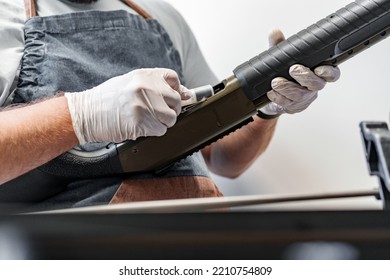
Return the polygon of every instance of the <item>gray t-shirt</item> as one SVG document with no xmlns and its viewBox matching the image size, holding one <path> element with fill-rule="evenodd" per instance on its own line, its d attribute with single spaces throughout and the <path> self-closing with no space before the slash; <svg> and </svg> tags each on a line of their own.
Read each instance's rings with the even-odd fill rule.
<svg viewBox="0 0 390 280">
<path fill-rule="evenodd" d="M 216 77 L 209 67 L 190 28 L 182 16 L 168 3 L 162 0 L 137 0 L 136 3 L 145 10 L 165 28 L 181 57 L 183 72 L 187 87 L 192 88 L 207 84 L 214 84 L 218 81 Z M 24 37 L 23 32 L 25 17 L 25 13 L 23 0 L 0 0 L 0 97 L 0 106 L 7 105 L 7 100 L 15 87 L 18 76 L 18 70 L 23 53 L 24 43 Z M 36 0 L 37 16 L 48 16 L 74 12 L 78 12 L 90 10 L 108 11 L 113 10 L 125 10 L 131 13 L 136 13 L 120 0 L 101 0 L 88 4 L 73 3 L 66 0 Z"/>
</svg>

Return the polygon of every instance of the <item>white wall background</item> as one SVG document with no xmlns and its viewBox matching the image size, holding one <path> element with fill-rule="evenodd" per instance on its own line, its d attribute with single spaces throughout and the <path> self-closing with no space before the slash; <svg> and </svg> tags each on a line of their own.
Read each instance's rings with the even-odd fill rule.
<svg viewBox="0 0 390 280">
<path fill-rule="evenodd" d="M 329 85 L 320 95 L 317 101 L 304 113 L 281 116 L 273 141 L 265 154 L 243 175 L 238 179 L 230 180 L 214 176 L 217 183 L 226 195 L 300 193 L 321 191 L 366 190 L 378 186 L 377 178 L 369 176 L 359 130 L 359 122 L 367 120 L 388 121 L 390 106 L 389 68 L 390 60 L 390 38 L 341 65 L 342 77 L 336 84 Z M 195 1 L 167 0 L 181 12 L 191 26 L 210 65 L 220 79 L 230 76 L 236 66 L 268 48 L 267 34 L 273 27 L 282 28 L 287 38 L 351 2 L 353 0 L 304 0 L 298 1 L 274 0 L 270 1 L 254 0 L 199 0 Z M 356 200 L 361 207 L 378 207 L 379 203 L 372 198 Z"/>
</svg>

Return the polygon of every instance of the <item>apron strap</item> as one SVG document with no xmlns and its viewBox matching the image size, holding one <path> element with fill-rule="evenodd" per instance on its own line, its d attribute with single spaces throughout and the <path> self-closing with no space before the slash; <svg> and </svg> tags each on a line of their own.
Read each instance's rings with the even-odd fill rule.
<svg viewBox="0 0 390 280">
<path fill-rule="evenodd" d="M 36 16 L 35 1 L 33 0 L 24 0 L 25 12 L 26 16 L 26 20 L 30 19 L 32 17 Z"/>
<path fill-rule="evenodd" d="M 132 1 L 130 0 L 121 0 L 126 4 L 145 19 L 152 19 L 151 15 L 148 13 L 143 9 Z M 26 15 L 26 20 L 30 19 L 32 17 L 36 16 L 35 0 L 24 0 L 25 11 Z"/>
<path fill-rule="evenodd" d="M 130 0 L 121 0 L 125 3 L 131 8 L 135 11 L 145 19 L 148 20 L 148 19 L 152 19 L 152 16 L 143 9 L 138 5 L 132 1 Z"/>
</svg>

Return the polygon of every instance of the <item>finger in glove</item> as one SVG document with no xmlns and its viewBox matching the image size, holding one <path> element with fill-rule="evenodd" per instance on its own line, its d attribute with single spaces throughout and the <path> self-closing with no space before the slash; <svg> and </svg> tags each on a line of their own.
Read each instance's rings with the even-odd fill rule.
<svg viewBox="0 0 390 280">
<path fill-rule="evenodd" d="M 312 91 L 317 91 L 321 90 L 325 87 L 326 83 L 326 81 L 317 75 L 307 67 L 298 64 L 292 65 L 289 70 L 289 73 L 292 78 L 298 83 L 302 86 Z"/>
<path fill-rule="evenodd" d="M 323 79 L 328 82 L 333 82 L 337 81 L 340 77 L 341 73 L 340 69 L 336 65 L 336 67 L 328 65 L 322 65 L 324 66 L 320 66 L 314 69 L 314 72 L 315 74 Z"/>
<path fill-rule="evenodd" d="M 306 101 L 309 97 L 309 96 L 314 94 L 315 92 L 308 89 L 294 82 L 281 77 L 280 77 L 273 79 L 271 85 L 273 90 L 280 95 L 281 95 L 292 101 L 297 102 L 302 102 Z M 284 107 L 283 104 L 281 104 L 277 102 L 274 103 L 276 103 Z"/>
<path fill-rule="evenodd" d="M 304 102 L 300 102 L 294 101 L 281 94 L 281 93 L 274 90 L 272 90 L 267 93 L 268 98 L 273 102 L 277 104 L 282 107 L 284 112 L 291 114 L 297 113 L 302 111 L 306 109 L 318 96 L 318 92 L 308 92 L 310 91 L 305 92 L 305 97 Z"/>
<path fill-rule="evenodd" d="M 283 33 L 280 29 L 273 29 L 269 34 L 268 38 L 269 46 L 270 47 L 272 47 L 285 40 L 285 37 Z"/>
</svg>

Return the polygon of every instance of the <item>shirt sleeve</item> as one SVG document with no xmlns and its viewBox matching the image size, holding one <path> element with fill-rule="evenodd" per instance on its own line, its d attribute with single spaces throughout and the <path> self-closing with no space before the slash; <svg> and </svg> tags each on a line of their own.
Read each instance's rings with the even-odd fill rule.
<svg viewBox="0 0 390 280">
<path fill-rule="evenodd" d="M 25 16 L 23 2 L 22 0 L 0 0 L 0 46 L 0 107 L 7 103 L 6 102 L 10 94 L 15 89 L 18 70 L 23 53 L 24 45 L 24 37 L 23 32 Z"/>
<path fill-rule="evenodd" d="M 146 1 L 137 1 L 150 13 L 152 17 L 159 21 L 168 34 L 179 53 L 182 61 L 183 72 L 185 80 L 185 84 L 188 88 L 192 88 L 208 84 L 215 85 L 218 81 L 216 76 L 209 66 L 190 27 L 181 14 L 170 4 L 162 0 L 150 0 Z"/>
</svg>

